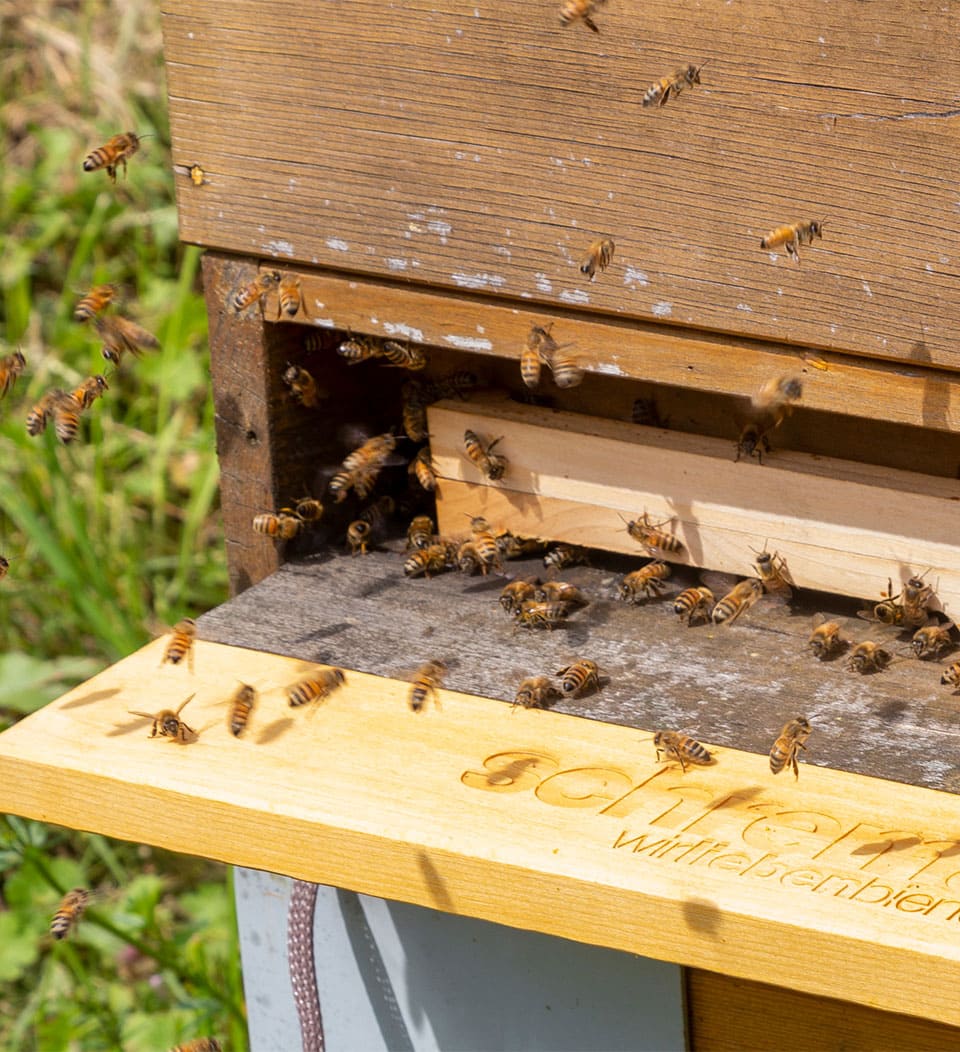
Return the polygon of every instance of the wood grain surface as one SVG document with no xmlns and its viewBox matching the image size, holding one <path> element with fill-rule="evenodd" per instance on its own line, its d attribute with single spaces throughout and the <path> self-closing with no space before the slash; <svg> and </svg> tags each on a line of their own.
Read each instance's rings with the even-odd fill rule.
<svg viewBox="0 0 960 1052">
<path fill-rule="evenodd" d="M 697 6 L 624 1 L 602 7 L 596 36 L 580 25 L 561 27 L 557 0 L 474 2 L 327 0 L 297 9 L 294 23 L 260 0 L 179 0 L 164 11 L 164 33 L 182 237 L 199 244 L 343 272 L 633 320 L 745 335 L 920 365 L 959 367 L 954 323 L 960 304 L 956 247 L 960 233 L 955 161 L 960 132 L 954 47 L 960 16 L 951 4 L 814 0 L 740 5 L 711 0 Z M 801 264 L 760 249 L 760 240 L 779 224 L 825 219 L 823 240 L 801 250 Z M 641 107 L 647 86 L 688 62 L 704 64 L 701 83 L 659 109 Z M 618 245 L 612 266 L 591 284 L 578 269 L 587 246 L 597 236 L 612 236 Z M 185 168 L 199 162 L 207 182 L 193 185 Z"/>
<path fill-rule="evenodd" d="M 624 950 L 756 980 L 776 975 L 781 985 L 956 1024 L 960 1016 L 953 993 L 960 976 L 956 853 L 960 800 L 955 796 L 804 765 L 798 782 L 771 775 L 766 756 L 716 746 L 713 765 L 683 772 L 654 758 L 648 717 L 641 731 L 544 711 L 512 710 L 494 700 L 443 690 L 439 706 L 414 715 L 407 705 L 409 683 L 348 670 L 344 687 L 312 712 L 288 708 L 284 691 L 315 667 L 305 661 L 199 641 L 193 675 L 185 666 L 158 668 L 165 640 L 158 640 L 0 735 L 0 807 L 8 812 Z M 190 693 L 195 697 L 182 713 L 199 736 L 188 744 L 148 737 L 149 722 L 126 711 L 176 706 Z M 247 736 L 237 741 L 227 730 L 228 700 L 241 679 L 261 692 Z M 416 656 L 414 647 L 393 652 L 397 662 Z"/>
</svg>

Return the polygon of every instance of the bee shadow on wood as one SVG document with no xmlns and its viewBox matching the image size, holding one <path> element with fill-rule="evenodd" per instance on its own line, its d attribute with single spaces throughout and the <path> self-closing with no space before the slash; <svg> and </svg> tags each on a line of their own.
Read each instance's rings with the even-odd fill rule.
<svg viewBox="0 0 960 1052">
<path fill-rule="evenodd" d="M 425 886 L 435 907 L 445 912 L 451 913 L 455 912 L 455 903 L 448 890 L 446 882 L 439 873 L 426 853 L 420 851 L 417 855 L 417 862 L 424 879 Z"/>
<path fill-rule="evenodd" d="M 682 909 L 684 917 L 689 928 L 711 938 L 718 939 L 722 920 L 722 912 L 715 902 L 700 898 L 691 898 L 683 900 Z"/>
<path fill-rule="evenodd" d="M 113 688 L 98 691 L 94 691 L 71 700 L 61 705 L 60 708 L 64 710 L 80 707 L 108 698 L 120 693 L 120 688 Z"/>
<path fill-rule="evenodd" d="M 293 727 L 295 722 L 292 717 L 287 716 L 275 720 L 263 727 L 257 734 L 255 741 L 257 745 L 268 744 L 279 738 Z"/>
<path fill-rule="evenodd" d="M 886 723 L 892 723 L 899 722 L 905 718 L 910 707 L 907 701 L 898 699 L 894 699 L 884 703 L 875 710 L 876 716 Z M 872 670 L 871 674 L 879 670 Z"/>
<path fill-rule="evenodd" d="M 339 622 L 319 628 L 315 630 L 293 638 L 292 642 L 298 644 L 306 644 L 328 638 L 339 634 L 353 627 L 352 623 L 346 622 Z M 312 659 L 317 661 L 322 660 L 318 657 Z"/>
</svg>

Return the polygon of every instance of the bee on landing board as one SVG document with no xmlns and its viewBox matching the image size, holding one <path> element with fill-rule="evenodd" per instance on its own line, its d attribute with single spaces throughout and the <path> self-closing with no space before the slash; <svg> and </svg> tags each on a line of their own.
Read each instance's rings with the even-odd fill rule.
<svg viewBox="0 0 960 1052">
<path fill-rule="evenodd" d="M 544 566 L 556 572 L 572 566 L 589 562 L 586 548 L 567 544 L 558 544 L 542 558 Z"/>
<path fill-rule="evenodd" d="M 776 552 L 771 553 L 766 550 L 759 552 L 751 548 L 756 556 L 755 565 L 757 574 L 763 585 L 766 593 L 776 594 L 787 600 L 792 594 L 792 580 L 787 569 L 786 560 Z"/>
<path fill-rule="evenodd" d="M 673 608 L 680 620 L 690 626 L 696 623 L 709 621 L 715 602 L 715 595 L 707 586 L 687 588 L 676 597 Z"/>
<path fill-rule="evenodd" d="M 590 602 L 586 595 L 577 587 L 569 583 L 556 580 L 550 580 L 535 585 L 534 598 L 540 602 L 566 603 L 572 609 L 586 607 Z"/>
<path fill-rule="evenodd" d="M 264 297 L 281 282 L 281 273 L 275 270 L 268 270 L 257 274 L 249 283 L 238 290 L 229 298 L 229 305 L 239 314 L 256 302 L 262 304 Z"/>
<path fill-rule="evenodd" d="M 867 674 L 882 671 L 893 661 L 893 655 L 878 644 L 872 641 L 863 641 L 855 646 L 851 652 L 848 661 L 848 668 L 862 674 Z"/>
<path fill-rule="evenodd" d="M 761 249 L 770 250 L 783 247 L 791 258 L 800 263 L 799 250 L 800 246 L 805 243 L 812 245 L 815 237 L 822 239 L 823 220 L 810 220 L 777 227 L 765 236 L 761 241 Z"/>
<path fill-rule="evenodd" d="M 960 660 L 951 664 L 942 674 L 940 682 L 945 685 L 950 685 L 956 688 L 960 688 Z"/>
<path fill-rule="evenodd" d="M 317 406 L 320 398 L 320 393 L 313 377 L 306 369 L 290 363 L 282 376 L 282 380 L 289 387 L 291 397 L 297 402 L 307 408 L 313 408 Z"/>
<path fill-rule="evenodd" d="M 83 170 L 88 172 L 104 169 L 113 183 L 117 182 L 117 168 L 122 165 L 126 177 L 127 162 L 140 148 L 140 137 L 132 132 L 125 132 L 113 136 L 102 146 L 92 151 L 83 162 Z"/>
<path fill-rule="evenodd" d="M 593 20 L 595 9 L 603 4 L 606 0 L 565 0 L 560 9 L 560 17 L 561 25 L 565 27 L 577 21 L 581 22 L 594 33 L 599 33 L 599 28 Z"/>
<path fill-rule="evenodd" d="M 118 367 L 124 354 L 128 351 L 138 358 L 144 349 L 157 349 L 160 345 L 158 339 L 147 330 L 131 320 L 118 315 L 98 316 L 93 319 L 94 326 L 103 344 L 101 355 Z"/>
<path fill-rule="evenodd" d="M 695 765 L 708 765 L 712 763 L 712 754 L 699 741 L 688 735 L 679 732 L 669 731 L 659 731 L 654 734 L 653 743 L 655 748 L 658 764 L 662 753 L 669 760 L 675 760 L 681 764 L 681 770 L 685 772 L 687 763 Z"/>
<path fill-rule="evenodd" d="M 559 670 L 556 674 L 561 680 L 561 689 L 564 695 L 571 697 L 579 696 L 591 690 L 601 690 L 600 675 L 597 663 L 589 659 L 581 659 L 576 662 Z"/>
<path fill-rule="evenodd" d="M 85 888 L 75 888 L 64 895 L 52 919 L 50 926 L 50 934 L 57 941 L 65 939 L 76 926 L 87 906 L 91 895 Z"/>
<path fill-rule="evenodd" d="M 180 704 L 177 710 L 166 709 L 154 714 L 131 710 L 127 710 L 129 714 L 152 720 L 152 728 L 149 737 L 168 737 L 185 744 L 198 737 L 197 733 L 180 718 L 180 714 L 187 704 L 194 698 L 196 694 L 192 694 Z"/>
<path fill-rule="evenodd" d="M 489 481 L 498 481 L 503 477 L 508 463 L 505 456 L 492 452 L 502 439 L 502 436 L 485 445 L 480 435 L 467 428 L 464 433 L 464 451 L 468 459 Z"/>
<path fill-rule="evenodd" d="M 814 620 L 814 627 L 808 641 L 808 646 L 815 657 L 819 660 L 824 661 L 843 651 L 848 645 L 847 641 L 841 638 L 841 626 L 835 621 L 826 620 L 822 614 L 816 614 Z"/>
<path fill-rule="evenodd" d="M 414 550 L 403 563 L 403 574 L 408 577 L 416 577 L 423 576 L 429 578 L 451 568 L 456 562 L 456 552 L 451 554 L 446 544 L 438 541 L 423 549 Z"/>
<path fill-rule="evenodd" d="M 941 624 L 929 625 L 919 629 L 912 637 L 911 648 L 918 659 L 937 658 L 944 651 L 953 647 L 954 643 L 952 632 L 957 626 L 951 622 Z"/>
<path fill-rule="evenodd" d="M 523 602 L 535 599 L 536 585 L 531 579 L 523 579 L 513 581 L 506 585 L 500 593 L 499 602 L 501 606 L 508 614 L 512 615 L 518 610 Z"/>
<path fill-rule="evenodd" d="M 618 593 L 619 600 L 638 605 L 643 599 L 659 598 L 665 590 L 664 580 L 670 576 L 672 571 L 670 566 L 666 562 L 656 561 L 625 575 L 621 582 Z"/>
<path fill-rule="evenodd" d="M 6 396 L 12 388 L 16 380 L 24 371 L 26 360 L 21 351 L 18 350 L 0 359 L 0 399 Z"/>
<path fill-rule="evenodd" d="M 220 1043 L 216 1038 L 210 1037 L 196 1038 L 176 1046 L 169 1051 L 171 1052 L 222 1052 L 222 1047 Z"/>
<path fill-rule="evenodd" d="M 418 515 L 411 520 L 407 532 L 407 550 L 414 550 L 425 549 L 433 542 L 434 532 L 434 524 L 429 515 Z"/>
<path fill-rule="evenodd" d="M 580 266 L 580 271 L 593 281 L 597 272 L 603 272 L 611 262 L 615 251 L 615 242 L 609 238 L 601 238 L 591 243 Z"/>
<path fill-rule="evenodd" d="M 660 528 L 670 523 L 669 519 L 655 524 L 651 522 L 648 514 L 645 510 L 642 516 L 635 520 L 626 521 L 626 525 L 628 534 L 646 548 L 651 554 L 666 553 L 676 554 L 682 552 L 684 547 L 681 541 L 671 534 L 666 533 Z"/>
<path fill-rule="evenodd" d="M 112 284 L 94 286 L 76 305 L 73 316 L 76 321 L 83 322 L 90 320 L 101 314 L 114 299 L 118 292 L 117 286 Z"/>
<path fill-rule="evenodd" d="M 289 707 L 300 707 L 309 703 L 322 701 L 347 681 L 343 670 L 339 668 L 329 668 L 306 677 L 287 690 L 288 701 Z"/>
<path fill-rule="evenodd" d="M 700 72 L 705 62 L 699 66 L 691 63 L 658 80 L 647 89 L 642 102 L 644 109 L 652 106 L 663 107 L 671 97 L 679 95 L 685 88 L 701 84 Z"/>
<path fill-rule="evenodd" d="M 196 622 L 191 618 L 183 618 L 173 627 L 171 637 L 165 649 L 161 664 L 169 663 L 177 665 L 186 657 L 192 673 L 193 671 L 193 663 L 194 643 L 196 636 Z"/>
<path fill-rule="evenodd" d="M 278 299 L 277 320 L 283 315 L 292 318 L 302 311 L 305 317 L 309 316 L 306 309 L 306 303 L 302 294 L 302 282 L 300 277 L 295 275 L 286 275 L 281 278 L 278 288 Z"/>
<path fill-rule="evenodd" d="M 428 698 L 431 696 L 436 706 L 440 709 L 439 689 L 447 670 L 445 662 L 438 660 L 432 660 L 421 665 L 412 678 L 412 682 L 408 699 L 409 706 L 413 712 L 418 713 L 422 710 Z"/>
<path fill-rule="evenodd" d="M 775 776 L 788 767 L 792 767 L 796 779 L 798 775 L 798 761 L 799 751 L 806 748 L 805 743 L 811 732 L 811 727 L 807 718 L 799 716 L 786 724 L 772 746 L 769 756 L 770 769 Z"/>
<path fill-rule="evenodd" d="M 525 708 L 545 708 L 560 697 L 561 693 L 548 676 L 544 675 L 525 678 L 518 686 L 512 708 L 519 706 Z"/>
<path fill-rule="evenodd" d="M 730 625 L 755 604 L 764 594 L 763 586 L 760 580 L 756 578 L 749 578 L 740 582 L 716 603 L 711 616 L 713 623 Z"/>
<path fill-rule="evenodd" d="M 230 711 L 228 719 L 228 727 L 233 736 L 240 737 L 247 728 L 252 711 L 257 699 L 257 692 L 254 687 L 247 684 L 241 684 L 230 701 Z"/>
<path fill-rule="evenodd" d="M 535 600 L 523 600 L 514 610 L 515 623 L 516 627 L 553 629 L 570 615 L 571 608 L 567 603 L 557 602 L 539 602 Z"/>
</svg>

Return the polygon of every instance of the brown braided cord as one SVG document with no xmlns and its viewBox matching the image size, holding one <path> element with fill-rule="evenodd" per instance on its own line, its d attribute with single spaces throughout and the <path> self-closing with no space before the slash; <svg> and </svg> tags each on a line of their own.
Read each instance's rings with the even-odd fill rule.
<svg viewBox="0 0 960 1052">
<path fill-rule="evenodd" d="M 294 880 L 288 911 L 288 960 L 292 990 L 300 1025 L 303 1052 L 324 1052 L 324 1033 L 316 978 L 314 952 L 314 915 L 319 885 L 306 881 Z"/>
</svg>

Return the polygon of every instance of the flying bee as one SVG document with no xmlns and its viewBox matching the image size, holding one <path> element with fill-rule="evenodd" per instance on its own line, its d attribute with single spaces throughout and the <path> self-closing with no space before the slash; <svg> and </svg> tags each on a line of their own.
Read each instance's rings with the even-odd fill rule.
<svg viewBox="0 0 960 1052">
<path fill-rule="evenodd" d="M 421 399 L 405 399 L 402 403 L 402 423 L 404 432 L 411 441 L 416 442 L 426 441 L 429 436 L 426 407 Z"/>
<path fill-rule="evenodd" d="M 884 670 L 892 660 L 892 655 L 878 644 L 871 641 L 865 641 L 856 645 L 851 652 L 848 662 L 848 667 L 861 674 L 866 674 Z"/>
<path fill-rule="evenodd" d="M 609 238 L 602 238 L 594 241 L 589 247 L 585 257 L 580 266 L 580 271 L 593 281 L 597 271 L 603 272 L 612 260 L 615 249 L 615 242 Z"/>
<path fill-rule="evenodd" d="M 0 399 L 6 396 L 12 388 L 16 380 L 22 373 L 25 367 L 26 361 L 25 357 L 19 349 L 12 354 L 0 359 Z"/>
<path fill-rule="evenodd" d="M 577 386 L 581 383 L 586 371 L 578 364 L 578 360 L 574 355 L 567 353 L 556 353 L 551 357 L 550 366 L 554 381 L 558 387 L 565 389 Z"/>
<path fill-rule="evenodd" d="M 799 377 L 789 374 L 776 377 L 766 382 L 762 388 L 751 399 L 752 408 L 757 412 L 764 413 L 775 411 L 792 412 L 793 404 L 802 397 L 803 388 L 802 381 Z"/>
<path fill-rule="evenodd" d="M 314 523 L 320 520 L 324 511 L 322 503 L 317 499 L 309 497 L 305 497 L 298 500 L 295 505 L 294 511 L 297 518 L 301 519 L 303 523 Z"/>
<path fill-rule="evenodd" d="M 559 571 L 572 566 L 588 562 L 588 554 L 586 548 L 567 544 L 558 544 L 542 558 L 544 566 L 552 570 Z"/>
<path fill-rule="evenodd" d="M 425 446 L 420 449 L 410 465 L 410 471 L 416 478 L 421 487 L 428 492 L 433 492 L 436 488 L 436 475 L 433 468 L 429 446 Z"/>
<path fill-rule="evenodd" d="M 102 397 L 105 391 L 109 389 L 106 379 L 103 375 L 97 374 L 86 379 L 71 393 L 82 411 L 90 408 L 98 397 Z"/>
<path fill-rule="evenodd" d="M 228 722 L 230 733 L 239 738 L 246 730 L 252 711 L 257 699 L 257 693 L 254 687 L 247 684 L 241 684 L 230 701 L 230 711 Z"/>
<path fill-rule="evenodd" d="M 681 553 L 684 547 L 681 541 L 671 534 L 665 533 L 661 528 L 672 520 L 665 520 L 659 523 L 652 523 L 646 510 L 640 518 L 626 522 L 628 534 L 646 548 L 651 554 L 664 553 Z"/>
<path fill-rule="evenodd" d="M 81 406 L 72 393 L 62 392 L 53 405 L 53 420 L 55 433 L 59 441 L 64 444 L 69 444 L 75 439 L 79 430 Z"/>
<path fill-rule="evenodd" d="M 73 316 L 76 321 L 83 322 L 90 320 L 103 312 L 116 296 L 118 292 L 117 286 L 113 284 L 105 284 L 93 287 L 76 305 Z"/>
<path fill-rule="evenodd" d="M 541 360 L 537 350 L 527 346 L 521 351 L 520 364 L 521 377 L 525 385 L 529 388 L 535 388 L 539 383 L 541 372 Z"/>
<path fill-rule="evenodd" d="M 551 580 L 536 585 L 534 597 L 538 602 L 560 602 L 568 604 L 572 608 L 578 608 L 588 606 L 590 601 L 578 587 L 562 581 Z"/>
<path fill-rule="evenodd" d="M 259 273 L 246 285 L 236 291 L 229 300 L 229 304 L 235 312 L 241 313 L 256 302 L 262 306 L 263 299 L 271 290 L 279 285 L 282 279 L 279 271 L 273 270 L 268 270 Z"/>
<path fill-rule="evenodd" d="M 10 564 L 8 559 L 0 554 L 0 581 L 8 574 Z"/>
<path fill-rule="evenodd" d="M 625 575 L 621 582 L 618 593 L 620 599 L 637 605 L 641 600 L 661 596 L 665 589 L 663 581 L 671 575 L 671 568 L 667 563 L 660 561 L 654 561 L 637 570 Z"/>
<path fill-rule="evenodd" d="M 509 614 L 514 614 L 523 602 L 535 598 L 536 586 L 534 582 L 528 579 L 511 581 L 500 592 L 499 602 L 502 608 Z"/>
<path fill-rule="evenodd" d="M 185 707 L 196 695 L 192 694 L 180 704 L 177 711 L 166 709 L 154 714 L 136 711 L 128 709 L 129 714 L 152 720 L 152 726 L 150 738 L 158 737 L 169 737 L 183 744 L 198 737 L 196 732 L 180 719 L 180 714 Z"/>
<path fill-rule="evenodd" d="M 413 551 L 404 562 L 403 571 L 405 576 L 410 577 L 424 576 L 429 578 L 450 568 L 450 556 L 446 544 L 438 542 L 425 548 Z"/>
<path fill-rule="evenodd" d="M 410 707 L 413 712 L 418 713 L 422 710 L 428 698 L 431 697 L 438 708 L 440 708 L 439 690 L 447 670 L 445 662 L 438 660 L 432 660 L 422 664 L 413 676 L 408 701 Z"/>
<path fill-rule="evenodd" d="M 532 325 L 526 337 L 525 349 L 531 353 L 535 353 L 540 361 L 544 364 L 549 364 L 554 352 L 560 348 L 550 332 L 554 323 L 550 322 L 547 326 Z"/>
<path fill-rule="evenodd" d="M 792 581 L 786 567 L 786 560 L 776 552 L 771 553 L 766 550 L 759 552 L 751 548 L 757 557 L 755 563 L 757 574 L 763 585 L 766 592 L 770 594 L 775 593 L 784 598 L 789 598 L 792 594 Z"/>
<path fill-rule="evenodd" d="M 66 393 L 58 388 L 45 393 L 29 412 L 26 419 L 26 430 L 29 435 L 36 436 L 44 431 L 54 410 L 57 401 L 61 398 L 66 397 Z"/>
<path fill-rule="evenodd" d="M 75 888 L 64 895 L 52 919 L 50 926 L 50 934 L 56 940 L 63 940 L 75 928 L 87 906 L 91 895 L 85 888 Z"/>
<path fill-rule="evenodd" d="M 338 688 L 346 682 L 345 672 L 339 668 L 328 668 L 304 678 L 287 690 L 288 703 L 290 707 L 300 707 L 312 702 L 323 701 Z"/>
<path fill-rule="evenodd" d="M 516 627 L 536 628 L 546 628 L 551 630 L 568 617 L 570 610 L 569 604 L 559 602 L 539 602 L 535 600 L 524 600 L 515 608 L 514 613 Z"/>
<path fill-rule="evenodd" d="M 674 602 L 674 612 L 679 616 L 680 620 L 690 626 L 698 622 L 709 621 L 715 602 L 714 593 L 708 588 L 704 586 L 687 588 L 677 596 Z"/>
<path fill-rule="evenodd" d="M 581 695 L 590 690 L 601 690 L 599 670 L 597 663 L 589 659 L 581 659 L 576 662 L 559 670 L 556 675 L 561 678 L 561 689 L 564 695 L 573 697 Z"/>
<path fill-rule="evenodd" d="M 545 708 L 560 697 L 561 693 L 548 676 L 544 675 L 525 678 L 517 688 L 513 706 L 520 706 L 524 708 Z"/>
<path fill-rule="evenodd" d="M 763 452 L 770 452 L 769 434 L 781 425 L 793 409 L 793 405 L 802 395 L 802 382 L 799 377 L 788 375 L 771 378 L 751 399 L 750 419 L 744 423 L 738 439 L 735 460 L 739 461 L 742 455 L 754 457 L 762 464 Z"/>
<path fill-rule="evenodd" d="M 826 620 L 819 613 L 815 618 L 815 626 L 808 640 L 808 646 L 815 657 L 822 661 L 827 659 L 845 649 L 848 644 L 840 635 L 841 627 L 837 622 Z"/>
<path fill-rule="evenodd" d="M 599 33 L 599 29 L 592 17 L 596 8 L 603 4 L 606 0 L 564 0 L 560 10 L 560 23 L 565 27 L 576 21 L 582 21 L 585 26 L 595 33 Z"/>
<path fill-rule="evenodd" d="M 507 459 L 500 454 L 493 453 L 494 449 L 503 438 L 498 438 L 485 446 L 480 436 L 470 429 L 466 429 L 464 433 L 464 450 L 467 457 L 489 481 L 496 481 L 502 478 L 507 466 Z"/>
<path fill-rule="evenodd" d="M 88 172 L 105 169 L 112 182 L 117 183 L 117 167 L 122 165 L 126 177 L 127 162 L 138 150 L 140 146 L 140 138 L 134 132 L 126 132 L 115 135 L 109 139 L 107 143 L 91 152 L 83 162 L 83 170 Z"/>
<path fill-rule="evenodd" d="M 786 724 L 772 746 L 769 756 L 770 769 L 774 775 L 778 774 L 787 767 L 792 767 L 796 780 L 798 777 L 798 763 L 799 751 L 807 749 L 805 743 L 811 732 L 811 727 L 807 718 L 799 716 Z"/>
<path fill-rule="evenodd" d="M 147 330 L 131 320 L 118 315 L 97 317 L 92 320 L 100 338 L 103 342 L 102 356 L 118 367 L 124 354 L 128 351 L 137 357 L 146 349 L 158 349 L 160 345 L 156 337 Z"/>
<path fill-rule="evenodd" d="M 951 664 L 943 673 L 940 680 L 941 684 L 948 684 L 952 686 L 960 688 L 960 660 Z"/>
<path fill-rule="evenodd" d="M 643 97 L 642 105 L 645 109 L 652 106 L 663 107 L 670 98 L 678 95 L 686 88 L 701 84 L 700 71 L 704 65 L 697 66 L 691 63 L 660 79 L 649 87 Z"/>
<path fill-rule="evenodd" d="M 402 368 L 412 371 L 421 371 L 427 366 L 427 357 L 422 349 L 410 344 L 402 344 L 394 340 L 384 340 L 381 353 L 391 366 Z"/>
<path fill-rule="evenodd" d="M 203 1037 L 193 1039 L 172 1048 L 169 1052 L 222 1052 L 222 1047 L 220 1043 L 216 1038 L 210 1037 Z"/>
<path fill-rule="evenodd" d="M 699 742 L 691 736 L 676 731 L 658 731 L 654 734 L 653 743 L 655 748 L 658 764 L 662 753 L 669 760 L 675 760 L 681 764 L 681 770 L 685 772 L 687 763 L 695 765 L 708 765 L 712 763 L 712 754 Z"/>
<path fill-rule="evenodd" d="M 253 528 L 254 532 L 269 536 L 276 540 L 289 540 L 297 536 L 303 531 L 304 521 L 302 517 L 291 509 L 283 509 L 278 514 L 268 513 L 257 514 L 253 520 Z"/>
<path fill-rule="evenodd" d="M 351 338 L 341 343 L 337 350 L 337 354 L 346 360 L 349 365 L 354 365 L 381 355 L 380 343 L 371 337 L 361 336 Z"/>
<path fill-rule="evenodd" d="M 294 317 L 302 310 L 304 317 L 308 316 L 306 308 L 306 302 L 302 294 L 302 282 L 300 277 L 295 275 L 285 275 L 281 278 L 278 288 L 278 301 L 277 320 L 284 314 L 290 317 Z"/>
<path fill-rule="evenodd" d="M 434 529 L 433 520 L 427 515 L 419 515 L 412 519 L 407 531 L 407 550 L 423 549 L 433 543 Z"/>
<path fill-rule="evenodd" d="M 764 593 L 762 582 L 756 578 L 749 578 L 740 582 L 716 603 L 711 616 L 713 623 L 730 625 L 760 599 Z"/>
<path fill-rule="evenodd" d="M 370 438 L 355 449 L 344 459 L 340 469 L 329 481 L 328 488 L 336 503 L 342 502 L 347 496 L 349 489 L 353 488 L 361 500 L 365 499 L 373 489 L 382 467 L 396 447 L 396 436 L 391 433 L 387 433 Z"/>
<path fill-rule="evenodd" d="M 318 405 L 320 394 L 313 376 L 305 369 L 297 365 L 289 364 L 282 376 L 283 382 L 289 387 L 291 397 L 300 404 L 308 408 L 313 408 Z"/>
<path fill-rule="evenodd" d="M 822 239 L 823 220 L 812 220 L 781 226 L 773 230 L 761 240 L 761 249 L 768 250 L 784 247 L 788 255 L 799 263 L 799 247 L 805 243 L 812 245 L 815 237 Z"/>
<path fill-rule="evenodd" d="M 194 645 L 196 635 L 196 622 L 191 618 L 183 618 L 173 627 L 171 637 L 165 649 L 161 664 L 169 663 L 175 665 L 179 664 L 186 656 L 192 673 Z"/>
<path fill-rule="evenodd" d="M 945 650 L 952 648 L 954 644 L 952 633 L 956 627 L 951 621 L 944 624 L 929 625 L 917 630 L 912 638 L 911 646 L 917 659 L 936 658 Z"/>
</svg>

